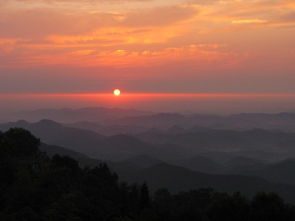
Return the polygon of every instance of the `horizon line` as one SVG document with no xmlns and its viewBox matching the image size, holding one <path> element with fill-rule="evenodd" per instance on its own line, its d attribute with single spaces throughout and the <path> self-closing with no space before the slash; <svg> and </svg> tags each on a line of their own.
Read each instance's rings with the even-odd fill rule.
<svg viewBox="0 0 295 221">
<path fill-rule="evenodd" d="M 295 93 L 223 93 L 225 92 L 220 93 L 212 92 L 213 93 L 208 92 L 204 93 L 165 93 L 167 92 L 161 93 L 154 93 L 143 92 L 145 93 L 139 92 L 140 93 L 132 92 L 122 92 L 120 96 L 116 96 L 112 93 L 107 93 L 103 92 L 101 93 L 97 92 L 99 93 L 0 93 L 0 97 L 7 96 L 26 96 L 37 97 L 41 96 L 48 97 L 114 97 L 118 98 L 123 97 L 244 97 L 259 97 L 284 96 L 284 97 L 289 96 L 295 96 Z"/>
</svg>

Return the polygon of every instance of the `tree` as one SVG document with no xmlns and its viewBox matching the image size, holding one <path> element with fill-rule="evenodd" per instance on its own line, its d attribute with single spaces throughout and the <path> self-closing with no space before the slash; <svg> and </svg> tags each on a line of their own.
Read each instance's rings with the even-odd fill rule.
<svg viewBox="0 0 295 221">
<path fill-rule="evenodd" d="M 148 187 L 146 183 L 145 183 L 141 186 L 140 195 L 140 209 L 142 210 L 150 206 L 150 199 Z"/>
<path fill-rule="evenodd" d="M 8 155 L 12 157 L 31 157 L 33 156 L 39 151 L 38 148 L 40 144 L 40 140 L 33 136 L 29 131 L 19 128 L 13 128 L 4 133 L 0 135 L 1 139 L 0 144 L 1 153 Z"/>
</svg>

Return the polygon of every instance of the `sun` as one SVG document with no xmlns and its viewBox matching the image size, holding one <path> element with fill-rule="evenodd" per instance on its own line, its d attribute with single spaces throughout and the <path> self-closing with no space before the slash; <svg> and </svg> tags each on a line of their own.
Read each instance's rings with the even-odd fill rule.
<svg viewBox="0 0 295 221">
<path fill-rule="evenodd" d="M 115 89 L 113 92 L 114 95 L 116 96 L 120 96 L 121 95 L 121 91 L 119 89 Z"/>
</svg>

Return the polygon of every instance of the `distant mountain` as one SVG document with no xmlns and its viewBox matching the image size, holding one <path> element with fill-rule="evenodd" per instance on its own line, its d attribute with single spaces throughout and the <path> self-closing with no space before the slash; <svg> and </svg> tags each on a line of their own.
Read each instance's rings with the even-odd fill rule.
<svg viewBox="0 0 295 221">
<path fill-rule="evenodd" d="M 68 156 L 73 158 L 74 159 L 79 160 L 84 158 L 88 158 L 87 156 L 81 153 L 76 152 L 71 150 L 67 148 L 62 147 L 54 145 L 50 145 L 42 143 L 39 148 L 42 152 L 44 152 L 50 157 L 51 157 L 57 154 L 63 156 Z"/>
<path fill-rule="evenodd" d="M 58 146 L 54 145 L 50 145 L 42 143 L 40 147 L 38 148 L 43 152 L 44 152 L 50 157 L 55 156 L 53 155 L 68 156 L 76 160 L 80 163 L 80 165 L 84 167 L 85 166 L 89 167 L 97 166 L 104 161 L 102 161 L 98 159 L 95 159 L 91 158 L 86 155 L 73 151 L 68 148 Z"/>
<path fill-rule="evenodd" d="M 248 158 L 254 160 L 266 162 L 277 162 L 287 158 L 290 157 L 291 153 L 285 152 L 274 152 L 272 151 L 264 150 L 250 149 L 252 150 L 236 151 L 225 151 L 219 150 L 207 151 L 200 153 L 200 155 L 210 159 L 218 163 L 225 165 L 230 161 L 233 159 L 241 157 Z"/>
<path fill-rule="evenodd" d="M 105 137 L 96 133 L 91 131 L 78 129 L 74 128 L 65 127 L 59 123 L 49 120 L 42 120 L 35 123 L 30 123 L 26 121 L 20 121 L 2 124 L 0 124 L 0 130 L 6 130 L 10 128 L 17 127 L 26 129 L 32 132 L 36 136 L 40 138 L 44 142 L 48 144 L 62 146 L 71 148 L 71 150 L 85 154 L 89 156 L 94 156 L 98 155 L 98 148 L 104 146 L 104 141 Z"/>
<path fill-rule="evenodd" d="M 53 157 L 54 155 L 67 156 L 77 160 L 82 167 L 93 167 L 98 166 L 102 163 L 107 163 L 110 168 L 115 171 L 119 174 L 130 174 L 140 170 L 144 168 L 145 167 L 142 167 L 138 164 L 132 162 L 133 157 L 129 160 L 118 162 L 106 161 L 102 161 L 98 159 L 91 158 L 86 155 L 71 150 L 71 148 L 66 147 L 62 147 L 54 145 L 50 145 L 42 143 L 39 148 L 41 151 L 46 153 L 49 157 Z M 138 159 L 142 158 L 139 155 L 138 157 L 134 157 L 134 159 Z"/>
<path fill-rule="evenodd" d="M 237 174 L 253 174 L 255 171 L 263 169 L 266 165 L 266 163 L 260 160 L 255 159 L 241 156 L 239 156 L 229 160 L 225 163 L 228 173 Z"/>
<path fill-rule="evenodd" d="M 267 130 L 271 130 L 275 133 L 280 131 L 287 132 L 295 132 L 295 113 L 281 113 L 275 114 L 253 113 L 236 114 L 225 116 L 211 115 L 191 114 L 165 113 L 151 114 L 146 113 L 142 114 L 132 115 L 125 117 L 119 114 L 109 118 L 105 121 L 99 121 L 97 116 L 93 121 L 75 122 L 69 126 L 73 127 L 92 130 L 105 135 L 114 135 L 119 133 L 130 134 L 137 134 L 151 131 L 152 130 L 157 130 L 162 133 L 171 135 L 176 134 L 184 134 L 202 132 L 210 130 L 244 131 Z"/>
<path fill-rule="evenodd" d="M 180 127 L 186 129 L 200 129 L 204 128 L 234 130 L 250 130 L 258 128 L 268 130 L 280 130 L 288 132 L 295 132 L 295 113 L 279 113 L 275 114 L 253 113 L 237 114 L 225 116 L 213 115 L 191 114 L 163 113 L 159 113 L 161 114 L 157 114 L 138 116 L 134 116 L 123 118 L 116 120 L 116 125 L 129 125 L 144 126 L 152 128 L 167 128 L 175 126 Z"/>
<path fill-rule="evenodd" d="M 158 164 L 163 163 L 163 161 L 149 156 L 147 155 L 139 155 L 128 159 L 122 162 L 133 164 L 133 165 L 138 167 L 139 168 L 147 168 Z"/>
<path fill-rule="evenodd" d="M 150 129 L 148 128 L 143 126 L 129 125 L 115 125 L 117 124 L 112 125 L 93 122 L 83 121 L 85 122 L 77 122 L 68 124 L 64 124 L 65 126 L 82 129 L 90 130 L 106 136 L 110 136 L 120 134 L 135 134 L 142 133 Z"/>
<path fill-rule="evenodd" d="M 295 202 L 295 186 L 280 184 L 277 183 L 284 183 L 295 184 L 293 175 L 295 164 L 295 160 L 287 160 L 276 164 L 272 164 L 261 170 L 261 175 L 257 172 L 256 176 L 242 175 L 216 175 L 200 172 L 193 171 L 186 168 L 165 163 L 161 161 L 146 155 L 141 155 L 119 162 L 107 162 L 112 169 L 119 174 L 121 180 L 131 182 L 142 182 L 146 181 L 152 188 L 153 190 L 165 187 L 174 192 L 193 189 L 211 187 L 219 191 L 232 192 L 239 191 L 248 195 L 252 195 L 257 192 L 262 191 L 273 191 L 277 192 L 287 199 L 291 201 Z M 83 166 L 98 166 L 102 161 L 90 158 L 85 155 L 75 152 L 63 147 L 42 144 L 40 149 L 45 152 L 50 156 L 57 154 L 71 157 L 77 160 Z M 269 182 L 257 176 L 264 177 L 271 182 Z M 201 159 L 197 157 L 195 159 Z"/>
<path fill-rule="evenodd" d="M 295 168 L 295 159 L 290 159 L 280 160 L 276 162 L 267 162 L 260 160 L 242 156 L 232 156 L 226 161 L 215 161 L 209 158 L 211 154 L 208 154 L 208 157 L 198 156 L 186 159 L 175 160 L 165 161 L 172 165 L 182 167 L 188 169 L 192 171 L 200 172 L 210 174 L 231 175 L 235 174 L 236 175 L 255 176 L 263 178 L 270 182 L 275 183 L 282 183 L 286 184 L 295 185 L 295 178 L 294 174 Z M 156 161 L 151 161 L 150 166 L 156 165 Z"/>
<path fill-rule="evenodd" d="M 60 109 L 43 109 L 28 111 L 24 111 L 11 114 L 10 119 L 24 119 L 30 121 L 38 121 L 44 119 L 50 119 L 56 121 L 65 123 L 76 124 L 70 126 L 86 129 L 90 129 L 95 131 L 101 133 L 101 127 L 107 128 L 106 135 L 113 135 L 117 132 L 128 132 L 132 133 L 136 132 L 136 128 L 140 131 L 153 128 L 167 129 L 172 127 L 176 127 L 186 129 L 196 130 L 204 128 L 235 130 L 251 130 L 256 128 L 268 130 L 280 130 L 290 132 L 295 132 L 295 113 L 278 113 L 274 114 L 256 113 L 244 113 L 225 116 L 198 114 L 161 113 L 154 113 L 147 111 L 143 111 L 131 109 L 108 108 L 102 107 L 90 107 L 88 108 L 72 109 L 68 108 Z"/>
<path fill-rule="evenodd" d="M 215 174 L 219 174 L 226 173 L 226 169 L 225 166 L 210 159 L 202 156 L 194 156 L 194 157 L 171 162 L 172 163 L 179 166 L 190 169 L 191 170 L 206 173 Z"/>
<path fill-rule="evenodd" d="M 173 144 L 180 147 L 184 150 L 188 151 L 195 155 L 204 152 L 214 151 L 236 153 L 234 154 L 243 156 L 243 153 L 255 153 L 261 151 L 261 152 L 277 154 L 278 155 L 283 154 L 286 156 L 295 155 L 294 145 L 295 147 L 295 133 L 284 132 L 280 131 L 255 129 L 244 131 L 206 129 L 208 130 L 194 131 L 187 131 L 184 133 L 174 133 L 172 134 L 159 132 L 155 130 L 154 131 L 150 131 L 137 135 L 138 138 L 144 141 L 159 144 L 164 144 L 166 143 Z"/>
<path fill-rule="evenodd" d="M 225 118 L 225 121 L 219 124 L 219 127 L 223 128 L 234 129 L 240 129 L 244 130 L 256 128 L 271 130 L 272 130 L 295 131 L 295 113 L 279 113 L 275 114 L 255 113 L 244 113 L 240 114 L 237 114 L 231 115 Z"/>
<path fill-rule="evenodd" d="M 143 126 L 151 128 L 158 128 L 165 129 L 177 126 L 177 127 L 186 128 L 193 127 L 197 125 L 207 124 L 211 125 L 213 122 L 218 121 L 222 119 L 223 118 L 219 116 L 209 115 L 184 115 L 176 113 L 158 113 L 158 114 L 139 116 L 130 117 L 122 118 L 116 121 L 117 124 L 122 125 L 128 125 L 130 124 L 139 126 Z"/>
<path fill-rule="evenodd" d="M 255 175 L 262 177 L 272 182 L 277 182 L 281 183 L 294 184 L 295 186 L 295 178 L 294 174 L 295 170 L 295 159 L 287 159 L 282 161 L 266 165 L 266 166 L 259 170 L 253 171 L 252 174 Z"/>
<path fill-rule="evenodd" d="M 29 111 L 24 111 L 14 114 L 14 119 L 24 119 L 30 121 L 38 121 L 44 119 L 48 119 L 60 122 L 67 123 L 72 123 L 81 121 L 98 122 L 105 122 L 111 119 L 116 119 L 134 116 L 138 116 L 149 115 L 153 112 L 135 110 L 133 109 L 106 108 L 104 107 L 87 107 L 89 108 L 73 109 L 69 108 L 59 109 L 41 109 Z"/>
<path fill-rule="evenodd" d="M 269 181 L 275 183 L 283 183 L 295 185 L 295 178 L 294 174 L 295 168 L 295 159 L 286 159 L 271 163 L 267 162 L 263 162 L 258 160 L 244 157 L 235 157 L 225 163 L 226 169 L 227 167 L 226 174 L 237 174 L 257 176 L 264 178 Z"/>
<path fill-rule="evenodd" d="M 117 135 L 109 137 L 108 137 L 104 140 L 106 144 L 106 146 L 102 151 L 103 154 L 101 154 L 103 158 L 101 159 L 106 159 L 116 161 L 124 160 L 137 155 L 141 155 L 150 153 L 152 155 L 156 154 L 155 153 L 156 147 L 151 144 L 147 143 L 149 142 L 144 142 L 136 138 L 129 135 Z"/>
<path fill-rule="evenodd" d="M 89 130 L 72 128 L 50 120 L 42 120 L 35 123 L 30 123 L 26 121 L 22 121 L 0 124 L 0 130 L 6 130 L 13 127 L 20 127 L 29 130 L 48 144 L 66 147 L 70 147 L 72 151 L 80 152 L 94 158 L 98 158 L 104 160 L 111 160 L 115 161 L 124 160 L 139 155 L 148 155 L 164 161 L 188 158 L 195 155 L 201 155 L 206 157 L 204 153 L 222 152 L 232 157 L 241 156 L 255 159 L 272 160 L 276 158 L 280 159 L 295 156 L 295 133 L 290 133 L 279 131 L 262 130 L 258 129 L 246 131 L 222 130 L 205 129 L 203 130 L 183 130 L 175 127 L 171 130 L 154 129 L 137 135 L 123 135 L 105 136 Z M 218 163 L 218 158 L 213 160 Z"/>
<path fill-rule="evenodd" d="M 193 189 L 210 187 L 223 192 L 236 192 L 238 191 L 248 195 L 252 195 L 258 192 L 266 191 L 267 192 L 277 192 L 285 198 L 294 201 L 295 197 L 295 186 L 282 184 L 274 184 L 267 181 L 265 179 L 253 176 L 231 175 L 215 175 L 191 171 L 185 168 L 162 163 L 148 168 L 142 169 L 127 175 L 121 174 L 121 177 L 125 180 L 131 182 L 147 182 L 150 187 L 154 190 L 165 187 L 174 192 L 189 190 Z"/>
<path fill-rule="evenodd" d="M 0 124 L 0 130 L 7 130 L 11 128 L 17 127 L 26 129 L 30 131 L 36 136 L 41 138 L 41 140 L 48 144 L 71 148 L 73 151 L 82 153 L 92 158 L 97 158 L 103 160 L 121 161 L 138 155 L 143 155 L 147 154 L 153 156 L 161 156 L 171 158 L 176 158 L 182 155 L 177 152 L 185 152 L 174 145 L 154 145 L 139 139 L 130 135 L 124 135 L 104 136 L 89 130 L 80 129 L 68 127 L 51 120 L 44 120 L 34 123 L 30 123 L 24 120 L 20 121 Z"/>
</svg>

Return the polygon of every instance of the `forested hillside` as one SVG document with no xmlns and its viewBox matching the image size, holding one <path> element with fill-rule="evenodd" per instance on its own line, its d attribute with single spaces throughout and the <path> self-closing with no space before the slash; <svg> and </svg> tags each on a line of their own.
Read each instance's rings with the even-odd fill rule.
<svg viewBox="0 0 295 221">
<path fill-rule="evenodd" d="M 238 193 L 231 194 L 219 193 L 211 189 L 202 189 L 179 193 L 173 195 L 163 188 L 150 195 L 147 184 L 128 184 L 120 182 L 117 175 L 109 170 L 105 164 L 92 168 L 80 168 L 78 162 L 68 157 L 56 155 L 50 158 L 39 150 L 40 140 L 24 129 L 12 129 L 0 135 L 0 220 L 15 221 L 39 221 L 90 220 L 142 220 L 146 221 L 161 220 L 173 221 L 180 220 L 210 220 L 249 220 L 266 221 L 277 220 L 295 220 L 295 207 L 286 203 L 278 196 L 272 193 L 258 193 L 253 199 L 248 199 Z"/>
</svg>

